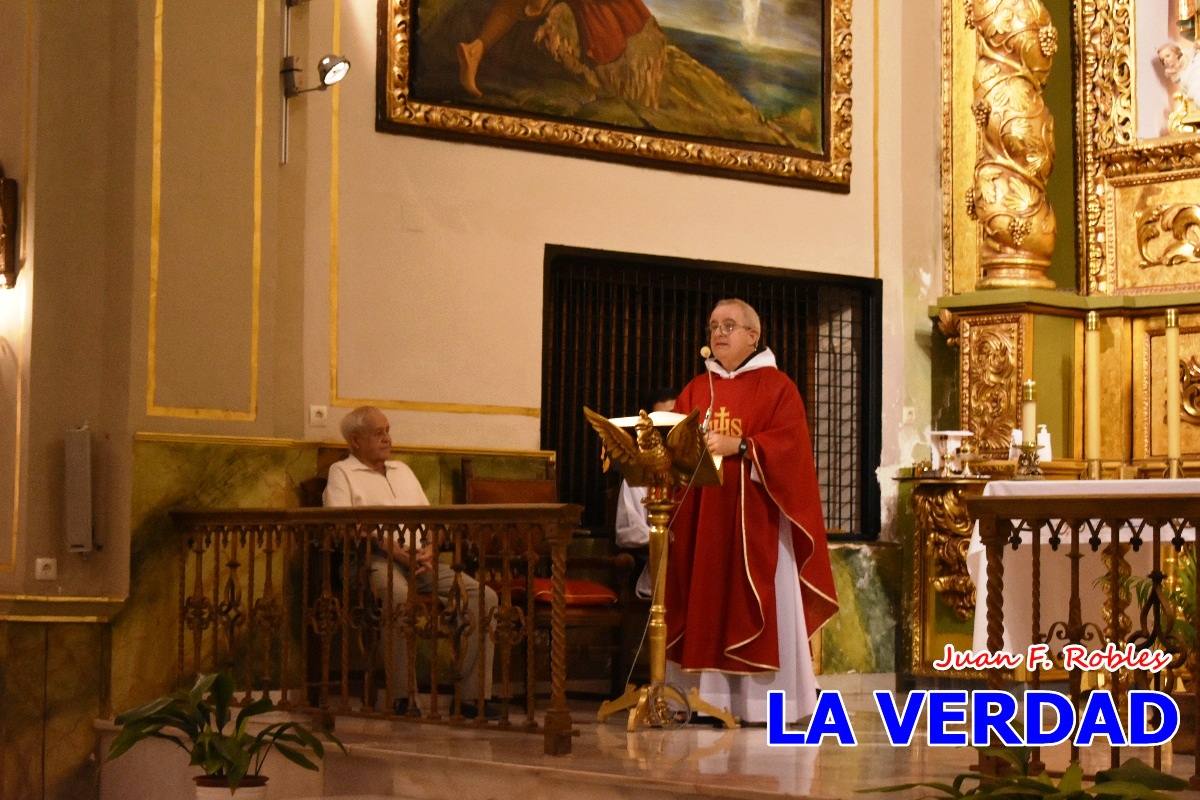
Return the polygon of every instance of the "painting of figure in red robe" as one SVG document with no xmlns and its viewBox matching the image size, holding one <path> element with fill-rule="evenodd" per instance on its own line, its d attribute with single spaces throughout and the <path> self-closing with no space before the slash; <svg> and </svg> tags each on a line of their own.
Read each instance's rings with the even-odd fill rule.
<svg viewBox="0 0 1200 800">
<path fill-rule="evenodd" d="M 830 0 L 414 0 L 412 4 L 410 98 L 415 101 L 563 121 L 618 130 L 823 157 L 828 149 L 829 24 Z"/>
</svg>

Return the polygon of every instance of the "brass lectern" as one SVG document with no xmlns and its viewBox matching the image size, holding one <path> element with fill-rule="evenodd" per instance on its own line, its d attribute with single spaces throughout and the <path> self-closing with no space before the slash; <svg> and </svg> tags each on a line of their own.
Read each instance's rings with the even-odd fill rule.
<svg viewBox="0 0 1200 800">
<path fill-rule="evenodd" d="M 674 487 L 695 487 L 720 484 L 720 469 L 707 449 L 696 411 L 687 416 L 656 411 L 653 417 L 642 410 L 638 417 L 610 420 L 584 406 L 584 415 L 603 441 L 602 459 L 605 472 L 615 461 L 629 485 L 649 487 L 645 503 L 648 512 L 652 593 L 648 638 L 650 645 L 650 684 L 642 687 L 628 685 L 621 697 L 603 703 L 598 713 L 599 722 L 623 709 L 631 709 L 626 730 L 633 731 L 641 727 L 669 727 L 688 722 L 693 711 L 701 712 L 722 721 L 728 729 L 738 726 L 728 709 L 719 709 L 703 701 L 695 688 L 686 696 L 677 688 L 665 683 L 666 648 L 665 587 L 669 525 L 673 510 L 679 503 L 673 492 Z M 657 427 L 672 424 L 664 440 Z M 625 431 L 630 426 L 636 431 L 636 440 Z"/>
</svg>

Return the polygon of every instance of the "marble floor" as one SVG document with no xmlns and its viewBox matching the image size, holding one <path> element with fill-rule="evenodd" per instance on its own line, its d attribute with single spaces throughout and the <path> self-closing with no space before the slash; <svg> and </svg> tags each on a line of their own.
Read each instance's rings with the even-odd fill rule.
<svg viewBox="0 0 1200 800">
<path fill-rule="evenodd" d="M 596 798 L 744 798 L 748 800 L 786 798 L 918 797 L 919 791 L 857 796 L 860 789 L 919 781 L 947 781 L 973 764 L 975 751 L 960 748 L 894 747 L 886 741 L 875 714 L 857 712 L 852 718 L 860 743 L 851 749 L 828 742 L 818 748 L 769 747 L 764 729 L 722 730 L 704 726 L 626 733 L 622 714 L 603 724 L 596 723 L 593 708 L 579 706 L 573 714 L 579 732 L 570 755 L 556 758 L 542 754 L 540 735 L 425 724 L 370 722 L 338 727 L 351 751 L 351 757 L 326 759 L 324 796 L 358 800 L 369 798 L 518 798 L 524 800 L 569 796 Z M 1164 770 L 1185 778 L 1192 773 L 1193 758 L 1164 753 Z M 1082 752 L 1084 768 L 1089 772 L 1108 767 L 1107 749 L 1093 748 Z M 1066 749 L 1044 751 L 1043 758 L 1051 768 L 1066 766 Z M 1122 758 L 1136 756 L 1150 764 L 1152 753 L 1127 750 Z M 1200 792 L 1177 795 L 1200 799 Z"/>
</svg>

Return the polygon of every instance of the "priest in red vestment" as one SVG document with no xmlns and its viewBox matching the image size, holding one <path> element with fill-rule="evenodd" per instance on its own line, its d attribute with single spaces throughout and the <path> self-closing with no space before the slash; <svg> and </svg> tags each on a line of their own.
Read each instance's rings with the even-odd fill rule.
<svg viewBox="0 0 1200 800">
<path fill-rule="evenodd" d="M 702 699 L 754 723 L 766 720 L 767 693 L 775 688 L 787 691 L 787 719 L 793 721 L 813 712 L 817 689 L 808 640 L 838 610 L 804 404 L 793 381 L 777 369 L 773 352 L 760 346 L 761 325 L 756 311 L 741 300 L 720 300 L 709 317 L 711 356 L 706 362 L 707 372 L 691 381 L 678 396 L 675 410 L 686 414 L 697 408 L 706 424 L 708 450 L 722 457 L 723 484 L 688 490 L 673 522 L 666 590 L 668 659 L 672 662 L 670 682 L 698 688 Z"/>
</svg>

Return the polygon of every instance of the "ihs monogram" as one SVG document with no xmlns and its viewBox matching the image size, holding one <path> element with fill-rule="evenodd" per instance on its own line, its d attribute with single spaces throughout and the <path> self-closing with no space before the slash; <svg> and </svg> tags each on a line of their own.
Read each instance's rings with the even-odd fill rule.
<svg viewBox="0 0 1200 800">
<path fill-rule="evenodd" d="M 730 416 L 730 412 L 726 406 L 722 406 L 719 410 L 714 413 L 711 426 L 713 431 L 723 434 L 741 437 L 743 430 L 742 418 L 735 418 Z"/>
</svg>

